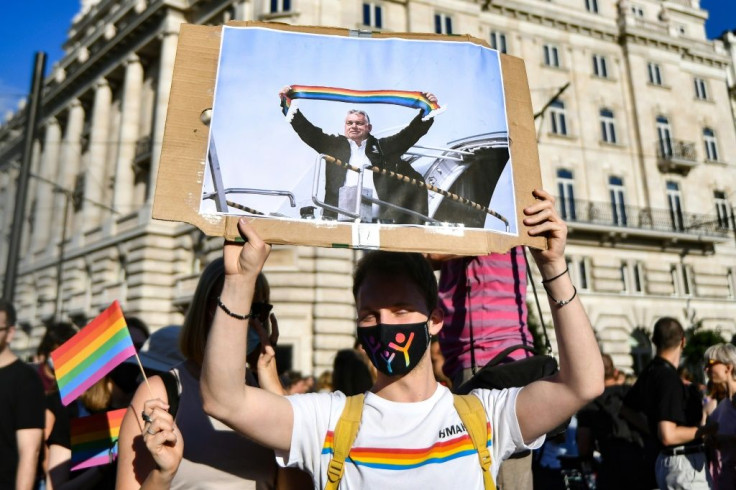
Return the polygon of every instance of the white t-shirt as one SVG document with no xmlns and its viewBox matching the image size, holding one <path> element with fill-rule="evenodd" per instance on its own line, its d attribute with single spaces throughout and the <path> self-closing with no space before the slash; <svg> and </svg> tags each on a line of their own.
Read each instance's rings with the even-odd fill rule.
<svg viewBox="0 0 736 490">
<path fill-rule="evenodd" d="M 349 163 L 352 167 L 362 168 L 367 167 L 372 165 L 366 154 L 367 140 L 363 140 L 359 146 L 353 139 L 348 139 L 351 150 L 351 155 Z M 366 169 L 363 173 L 363 194 L 376 198 L 377 194 L 373 178 L 374 173 Z M 359 178 L 359 173 L 352 171 L 347 171 L 345 179 L 344 186 L 349 187 L 357 187 Z M 371 210 L 372 216 L 378 216 L 380 209 L 380 205 L 373 204 Z"/>
<path fill-rule="evenodd" d="M 360 428 L 346 463 L 340 489 L 384 489 L 393 488 L 426 490 L 436 488 L 483 489 L 482 472 L 477 454 L 453 404 L 453 396 L 447 388 L 440 384 L 430 399 L 414 403 L 393 402 L 367 392 Z M 316 489 L 324 489 L 326 482 L 326 471 L 332 455 L 332 440 L 334 428 L 344 408 L 346 397 L 340 391 L 335 393 L 298 395 L 288 397 L 294 411 L 294 426 L 289 454 L 276 452 L 277 463 L 282 466 L 296 466 L 312 474 Z M 480 398 L 486 410 L 489 423 L 489 443 L 492 459 L 492 474 L 495 480 L 501 461 L 520 449 L 535 449 L 544 441 L 543 435 L 530 446 L 524 445 L 515 411 L 515 401 L 520 388 L 508 390 L 476 390 L 471 392 Z"/>
</svg>

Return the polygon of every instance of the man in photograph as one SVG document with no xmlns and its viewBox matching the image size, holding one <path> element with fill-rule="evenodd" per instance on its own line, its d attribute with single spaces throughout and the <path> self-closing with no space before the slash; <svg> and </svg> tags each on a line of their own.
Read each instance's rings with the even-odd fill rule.
<svg viewBox="0 0 736 490">
<path fill-rule="evenodd" d="M 345 118 L 343 135 L 327 134 L 308 120 L 293 101 L 285 117 L 299 137 L 318 153 L 328 155 L 356 168 L 375 167 L 382 170 L 392 171 L 419 182 L 424 182 L 423 177 L 401 158 L 434 124 L 431 115 L 424 120 L 421 112 L 403 129 L 390 137 L 377 138 L 371 134 L 372 126 L 368 114 L 360 110 L 349 110 Z M 363 188 L 373 191 L 373 197 L 426 216 L 428 212 L 428 195 L 426 189 L 390 176 L 366 170 L 364 174 Z M 358 173 L 327 161 L 325 172 L 325 201 L 327 205 L 339 207 L 339 189 L 358 186 Z M 390 222 L 406 224 L 423 224 L 423 220 L 417 215 L 404 212 L 392 207 L 373 205 L 373 217 Z M 291 89 L 288 85 L 279 92 L 280 99 L 288 98 Z M 325 209 L 322 217 L 335 218 L 338 214 L 331 210 Z M 432 94 L 426 94 L 428 101 L 437 102 L 437 98 Z"/>
<path fill-rule="evenodd" d="M 557 374 L 522 387 L 502 390 L 477 389 L 471 393 L 481 407 L 486 432 L 476 447 L 453 404 L 452 393 L 435 380 L 429 350 L 430 338 L 443 328 L 443 312 L 437 305 L 437 283 L 429 262 L 419 254 L 379 251 L 370 252 L 361 259 L 354 274 L 353 294 L 357 309 L 356 334 L 378 372 L 375 384 L 365 395 L 358 432 L 340 473 L 340 488 L 395 488 L 398 482 L 406 489 L 492 488 L 501 461 L 520 450 L 540 447 L 546 433 L 559 425 L 603 391 L 603 366 L 595 335 L 567 271 L 565 259 L 566 226 L 555 210 L 553 197 L 542 190 L 534 190 L 535 202 L 523 210 L 529 235 L 547 237 L 547 249 L 532 251 L 548 293 L 559 349 L 560 369 Z M 324 488 L 329 480 L 334 486 L 336 475 L 329 470 L 336 441 L 335 428 L 348 401 L 342 392 L 279 396 L 244 385 L 244 354 L 255 279 L 271 251 L 244 217 L 237 223 L 245 244 L 226 243 L 223 251 L 226 277 L 206 346 L 201 382 L 204 411 L 263 446 L 274 448 L 280 465 L 296 466 L 312 474 L 316 488 Z"/>
</svg>

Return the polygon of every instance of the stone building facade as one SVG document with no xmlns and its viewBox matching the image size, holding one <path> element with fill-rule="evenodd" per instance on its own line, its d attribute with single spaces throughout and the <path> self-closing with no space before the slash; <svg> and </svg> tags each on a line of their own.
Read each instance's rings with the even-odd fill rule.
<svg viewBox="0 0 736 490">
<path fill-rule="evenodd" d="M 13 347 L 29 352 L 35 348 L 44 322 L 64 318 L 83 324 L 116 298 L 128 314 L 139 316 L 155 327 L 181 322 L 202 266 L 220 253 L 220 240 L 208 239 L 188 225 L 151 221 L 151 208 L 180 23 L 219 24 L 231 20 L 261 20 L 401 32 L 467 33 L 488 41 L 494 48 L 525 59 L 537 124 L 544 187 L 553 191 L 570 228 L 569 266 L 603 347 L 624 368 L 638 365 L 650 351 L 646 335 L 656 317 L 667 314 L 720 331 L 728 338 L 736 332 L 736 248 L 732 204 L 736 199 L 736 132 L 727 81 L 733 81 L 735 60 L 732 38 L 708 42 L 703 28 L 707 13 L 693 0 L 83 0 L 64 47 L 66 54 L 45 79 L 41 125 L 34 151 L 16 299 L 23 331 Z M 360 252 L 347 250 L 276 246 L 266 267 L 280 324 L 284 365 L 316 374 L 329 367 L 336 349 L 352 346 L 354 323 L 350 272 Z M 0 127 L 0 271 L 5 271 L 25 117 L 20 111 Z"/>
</svg>

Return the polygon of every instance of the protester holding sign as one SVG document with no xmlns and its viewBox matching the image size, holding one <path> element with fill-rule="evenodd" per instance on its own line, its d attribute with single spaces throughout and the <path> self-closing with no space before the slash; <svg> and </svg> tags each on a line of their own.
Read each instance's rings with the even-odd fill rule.
<svg viewBox="0 0 736 490">
<path fill-rule="evenodd" d="M 238 436 L 218 421 L 211 419 L 203 412 L 199 389 L 200 371 L 208 335 L 214 312 L 217 308 L 225 274 L 222 259 L 217 259 L 208 265 L 202 273 L 181 331 L 179 342 L 181 350 L 187 360 L 166 373 L 149 378 L 150 389 L 144 384 L 140 385 L 124 418 L 120 435 L 117 489 L 158 488 L 210 488 L 214 489 L 243 488 L 273 488 L 276 470 L 272 451 Z M 269 289 L 265 276 L 259 274 L 252 290 L 242 292 L 249 295 L 251 328 L 243 354 L 256 369 L 260 385 L 278 394 L 282 393 L 277 375 L 273 349 L 278 333 L 275 316 L 270 314 Z M 245 357 L 242 357 L 241 383 L 245 379 L 250 386 L 259 386 L 251 371 L 245 372 Z M 270 340 L 265 330 L 269 322 L 273 329 Z"/>
<path fill-rule="evenodd" d="M 559 346 L 560 373 L 522 388 L 499 390 L 476 390 L 469 396 L 482 404 L 486 437 L 471 440 L 450 392 L 435 381 L 427 349 L 430 337 L 442 329 L 443 313 L 437 306 L 437 285 L 429 263 L 419 254 L 384 252 L 368 253 L 357 266 L 353 290 L 358 312 L 358 336 L 378 370 L 378 379 L 365 398 L 357 432 L 344 465 L 332 464 L 336 445 L 344 449 L 340 431 L 335 430 L 347 401 L 342 393 L 297 395 L 284 398 L 244 384 L 243 357 L 249 327 L 242 313 L 250 311 L 249 299 L 255 288 L 255 281 L 271 250 L 244 218 L 238 224 L 246 244 L 226 243 L 224 251 L 226 277 L 205 352 L 201 381 L 204 410 L 253 440 L 276 450 L 279 464 L 300 467 L 315 475 L 315 488 L 336 487 L 342 480 L 342 488 L 393 488 L 400 481 L 403 488 L 491 488 L 500 462 L 519 449 L 539 447 L 545 433 L 555 428 L 603 390 L 602 362 L 595 337 L 566 269 L 564 253 L 567 229 L 555 210 L 553 196 L 539 189 L 533 192 L 538 201 L 523 210 L 529 235 L 547 237 L 548 249 L 533 252 L 548 293 Z M 485 456 L 479 461 L 477 451 Z"/>
</svg>

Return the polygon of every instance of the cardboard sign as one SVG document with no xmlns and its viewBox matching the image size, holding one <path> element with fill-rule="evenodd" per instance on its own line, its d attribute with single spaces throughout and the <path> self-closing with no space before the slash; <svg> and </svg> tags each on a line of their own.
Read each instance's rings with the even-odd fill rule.
<svg viewBox="0 0 736 490">
<path fill-rule="evenodd" d="M 523 62 L 488 48 L 484 42 L 470 37 L 407 34 L 359 33 L 342 29 L 299 27 L 268 23 L 249 22 L 217 27 L 183 25 L 181 29 L 154 202 L 153 218 L 189 222 L 207 234 L 236 238 L 238 217 L 251 216 L 260 235 L 271 243 L 467 254 L 503 251 L 520 244 L 544 248 L 544 240 L 527 236 L 521 209 L 533 202 L 532 190 L 541 184 L 531 103 Z"/>
</svg>

